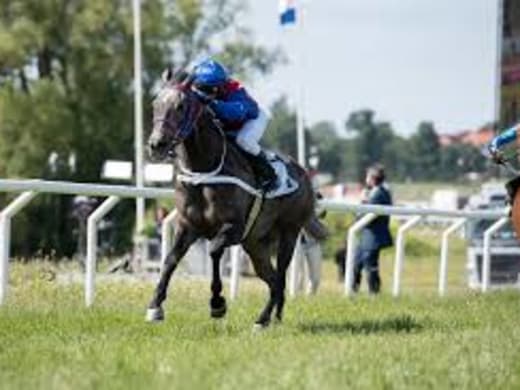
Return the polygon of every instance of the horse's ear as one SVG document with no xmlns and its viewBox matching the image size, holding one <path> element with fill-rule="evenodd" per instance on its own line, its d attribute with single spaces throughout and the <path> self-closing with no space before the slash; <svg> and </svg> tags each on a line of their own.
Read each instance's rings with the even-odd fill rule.
<svg viewBox="0 0 520 390">
<path fill-rule="evenodd" d="M 161 78 L 164 83 L 166 83 L 170 82 L 173 78 L 174 75 L 173 68 L 170 66 L 163 71 Z"/>
</svg>

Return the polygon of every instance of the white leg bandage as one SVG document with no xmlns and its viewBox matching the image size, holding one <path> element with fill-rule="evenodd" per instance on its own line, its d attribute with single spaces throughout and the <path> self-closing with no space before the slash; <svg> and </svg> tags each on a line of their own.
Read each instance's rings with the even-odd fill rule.
<svg viewBox="0 0 520 390">
<path fill-rule="evenodd" d="M 245 123 L 241 130 L 240 129 L 236 138 L 236 143 L 244 150 L 249 153 L 253 155 L 257 155 L 261 152 L 261 148 L 259 142 L 263 135 L 268 125 L 269 121 L 269 116 L 263 109 L 259 109 L 259 113 L 257 118 L 249 121 Z"/>
</svg>

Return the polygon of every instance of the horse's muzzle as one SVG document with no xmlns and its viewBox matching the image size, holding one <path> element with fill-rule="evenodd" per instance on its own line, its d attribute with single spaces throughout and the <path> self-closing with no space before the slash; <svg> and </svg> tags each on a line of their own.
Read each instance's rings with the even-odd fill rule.
<svg viewBox="0 0 520 390">
<path fill-rule="evenodd" d="M 173 146 L 161 140 L 156 142 L 151 141 L 147 144 L 148 154 L 153 161 L 162 161 L 169 158 L 174 158 L 176 154 Z"/>
<path fill-rule="evenodd" d="M 164 159 L 166 156 L 167 148 L 167 144 L 164 142 L 159 141 L 155 142 L 153 140 L 149 141 L 147 146 L 148 152 L 148 154 L 152 160 L 158 161 Z"/>
</svg>

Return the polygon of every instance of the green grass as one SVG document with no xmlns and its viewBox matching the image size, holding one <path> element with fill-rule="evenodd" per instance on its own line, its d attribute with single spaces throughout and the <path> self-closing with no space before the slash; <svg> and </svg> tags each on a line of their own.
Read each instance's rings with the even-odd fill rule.
<svg viewBox="0 0 520 390">
<path fill-rule="evenodd" d="M 382 260 L 385 291 L 380 297 L 372 298 L 362 294 L 351 301 L 344 297 L 331 262 L 325 263 L 324 284 L 318 296 L 288 299 L 284 323 L 258 334 L 251 331 L 253 321 L 264 303 L 265 289 L 257 280 L 249 279 L 242 284 L 239 299 L 231 304 L 227 319 L 219 321 L 210 320 L 208 312 L 209 286 L 207 282 L 179 280 L 172 285 L 166 307 L 166 321 L 158 326 L 143 323 L 144 309 L 153 289 L 150 283 L 99 283 L 95 306 L 89 310 L 83 307 L 82 285 L 60 285 L 52 275 L 56 268 L 46 263 L 14 264 L 8 304 L 0 309 L 0 389 L 204 389 L 208 388 L 265 389 L 314 389 L 341 388 L 382 389 L 455 388 L 459 389 L 520 388 L 520 298 L 517 291 L 505 291 L 484 295 L 471 292 L 464 287 L 462 245 L 458 243 L 454 245 L 456 260 L 450 267 L 449 296 L 441 300 L 435 296 L 437 262 L 435 257 L 408 256 L 404 271 L 404 297 L 395 300 L 388 295 L 393 253 L 388 251 Z"/>
</svg>

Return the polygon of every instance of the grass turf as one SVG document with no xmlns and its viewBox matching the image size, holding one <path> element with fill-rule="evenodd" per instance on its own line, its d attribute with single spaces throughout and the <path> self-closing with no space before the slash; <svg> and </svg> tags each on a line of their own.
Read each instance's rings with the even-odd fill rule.
<svg viewBox="0 0 520 390">
<path fill-rule="evenodd" d="M 463 279 L 453 276 L 460 271 L 460 261 L 451 268 L 450 284 L 453 290 L 448 298 L 440 299 L 435 296 L 434 258 L 410 259 L 405 267 L 404 297 L 395 300 L 388 295 L 389 281 L 382 296 L 373 299 L 362 294 L 351 301 L 343 297 L 330 262 L 325 266 L 325 282 L 320 295 L 287 300 L 285 322 L 257 335 L 251 331 L 253 321 L 264 303 L 265 289 L 258 281 L 248 280 L 242 283 L 240 299 L 232 303 L 226 320 L 212 321 L 208 314 L 209 285 L 206 281 L 174 281 L 166 307 L 166 322 L 155 326 L 143 323 L 144 309 L 152 289 L 150 283 L 100 283 L 95 306 L 89 309 L 83 307 L 82 286 L 73 284 L 62 285 L 52 278 L 53 267 L 45 263 L 14 266 L 8 304 L 0 309 L 0 389 L 105 389 L 127 389 L 286 388 L 360 388 L 364 389 L 419 388 L 520 388 L 520 316 L 518 291 L 505 291 L 482 295 L 464 290 Z M 389 280 L 391 265 L 384 261 L 384 280 Z"/>
</svg>

